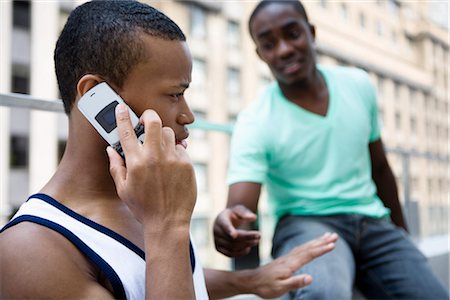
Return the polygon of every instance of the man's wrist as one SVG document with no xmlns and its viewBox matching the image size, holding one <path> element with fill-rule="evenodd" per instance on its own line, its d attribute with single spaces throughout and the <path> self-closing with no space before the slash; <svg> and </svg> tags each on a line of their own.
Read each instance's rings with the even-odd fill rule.
<svg viewBox="0 0 450 300">
<path fill-rule="evenodd" d="M 163 221 L 159 222 L 146 222 L 146 224 L 143 224 L 144 228 L 143 229 L 145 239 L 150 238 L 165 237 L 169 237 L 177 239 L 185 237 L 189 239 L 190 226 L 190 222 L 184 222 L 168 221 L 164 222 Z"/>
<path fill-rule="evenodd" d="M 236 291 L 240 294 L 257 294 L 257 284 L 258 280 L 257 279 L 258 269 L 248 269 L 246 270 L 237 271 L 235 272 L 236 276 L 235 281 L 234 283 Z"/>
</svg>

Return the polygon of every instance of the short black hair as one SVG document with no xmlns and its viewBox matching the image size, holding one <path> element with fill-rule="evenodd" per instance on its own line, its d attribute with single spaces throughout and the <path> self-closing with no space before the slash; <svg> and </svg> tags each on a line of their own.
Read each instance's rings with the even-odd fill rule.
<svg viewBox="0 0 450 300">
<path fill-rule="evenodd" d="M 125 0 L 117 1 L 94 1 L 83 4 L 72 11 L 57 41 L 54 56 L 56 74 L 61 97 L 63 101 L 66 114 L 70 114 L 71 109 L 77 93 L 76 88 L 79 79 L 86 74 L 90 73 L 100 75 L 120 88 L 123 84 L 132 67 L 145 58 L 144 53 L 143 42 L 140 35 L 145 34 L 167 40 L 173 40 L 186 41 L 186 37 L 176 23 L 161 12 L 151 6 L 135 1 Z"/>
<path fill-rule="evenodd" d="M 303 5 L 300 1 L 296 0 L 261 0 L 254 9 L 250 16 L 248 23 L 248 27 L 250 35 L 253 37 L 251 30 L 251 25 L 253 21 L 253 20 L 259 12 L 261 10 L 267 6 L 271 4 L 285 4 L 292 5 L 293 8 L 302 15 L 307 23 L 309 23 L 308 17 L 305 9 Z"/>
</svg>

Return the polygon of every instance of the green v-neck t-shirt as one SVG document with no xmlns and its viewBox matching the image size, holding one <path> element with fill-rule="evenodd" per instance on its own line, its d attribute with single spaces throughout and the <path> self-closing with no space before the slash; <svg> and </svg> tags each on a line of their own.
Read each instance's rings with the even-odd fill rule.
<svg viewBox="0 0 450 300">
<path fill-rule="evenodd" d="M 286 99 L 277 83 L 271 84 L 257 101 L 253 102 L 240 113 L 234 128 L 231 144 L 228 178 L 228 184 L 243 182 L 252 182 L 264 184 L 267 188 L 269 205 L 277 218 L 287 215 L 323 215 L 356 213 L 373 217 L 384 217 L 389 215 L 389 209 L 385 207 L 376 194 L 376 187 L 371 176 L 371 162 L 369 148 L 369 143 L 378 140 L 380 136 L 376 99 L 376 93 L 367 73 L 359 69 L 346 67 L 317 65 L 318 70 L 325 80 L 329 93 L 328 111 L 324 117 L 306 110 Z"/>
</svg>

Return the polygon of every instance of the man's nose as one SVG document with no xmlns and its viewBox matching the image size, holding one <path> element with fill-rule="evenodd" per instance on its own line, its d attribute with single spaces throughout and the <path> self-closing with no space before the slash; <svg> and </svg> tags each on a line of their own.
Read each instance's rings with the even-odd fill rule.
<svg viewBox="0 0 450 300">
<path fill-rule="evenodd" d="M 277 55 L 282 58 L 288 57 L 289 56 L 293 53 L 293 49 L 292 45 L 288 42 L 284 40 L 280 40 L 278 44 L 277 51 Z"/>
<path fill-rule="evenodd" d="M 193 123 L 195 119 L 194 115 L 190 109 L 187 109 L 189 110 L 180 113 L 177 118 L 177 122 L 182 125 L 186 125 L 191 124 Z"/>
</svg>

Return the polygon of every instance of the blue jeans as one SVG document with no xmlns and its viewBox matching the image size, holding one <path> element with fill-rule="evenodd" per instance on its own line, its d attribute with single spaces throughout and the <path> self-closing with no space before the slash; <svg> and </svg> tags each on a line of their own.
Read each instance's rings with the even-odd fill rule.
<svg viewBox="0 0 450 300">
<path fill-rule="evenodd" d="M 304 288 L 292 291 L 282 299 L 332 299 L 340 300 L 351 299 L 353 284 L 357 286 L 364 296 L 370 299 L 431 299 L 436 300 L 449 298 L 449 293 L 432 272 L 424 256 L 414 245 L 405 231 L 395 226 L 386 218 L 374 218 L 353 214 L 343 214 L 328 216 L 286 216 L 280 220 L 274 233 L 272 254 L 274 258 L 287 254 L 293 248 L 319 236 L 326 232 L 337 232 L 340 237 L 334 250 L 310 262 L 297 272 L 310 274 L 313 278 L 312 284 Z"/>
</svg>

